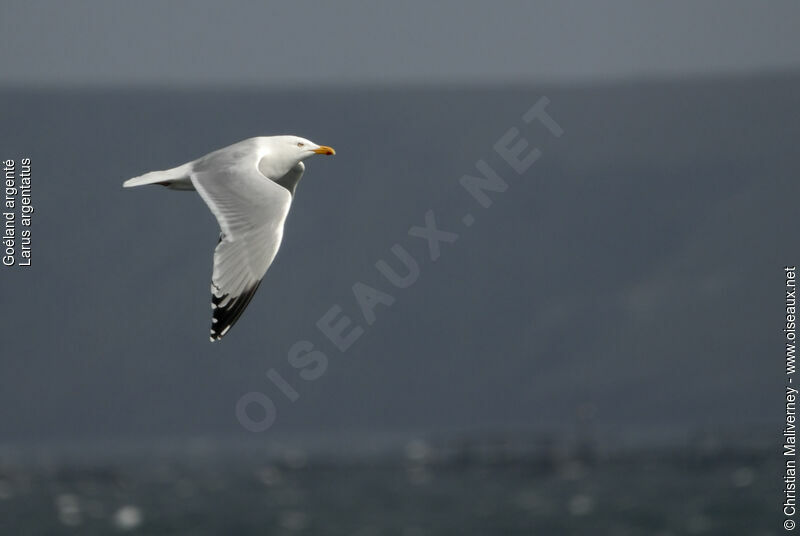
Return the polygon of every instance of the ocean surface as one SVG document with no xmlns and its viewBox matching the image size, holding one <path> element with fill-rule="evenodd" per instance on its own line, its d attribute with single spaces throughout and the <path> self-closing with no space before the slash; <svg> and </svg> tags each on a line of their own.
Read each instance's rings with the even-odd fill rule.
<svg viewBox="0 0 800 536">
<path fill-rule="evenodd" d="M 789 73 L 574 86 L 262 88 L 0 88 L 0 158 L 32 159 L 32 266 L 4 270 L 0 279 L 0 436 L 0 453 L 0 534 L 324 534 L 765 535 L 782 533 L 780 436 L 785 408 L 783 340 L 784 265 L 798 263 L 800 74 Z M 289 214 L 280 252 L 247 311 L 222 344 L 208 344 L 210 256 L 218 238 L 218 224 L 197 195 L 150 188 L 123 190 L 122 181 L 150 170 L 172 167 L 249 136 L 294 133 L 336 148 L 336 157 L 310 160 Z M 251 435 L 236 416 L 237 402 L 254 391 L 275 403 L 275 423 L 266 434 Z M 409 288 L 396 288 L 375 268 L 399 244 L 419 264 L 419 278 Z M 364 334 L 344 353 L 317 328 L 318 319 L 337 306 Z M 542 156 L 520 175 L 493 148 L 513 128 Z M 478 161 L 487 162 L 508 184 L 506 192 L 489 191 L 490 207 L 480 203 L 462 187 L 461 177 L 478 173 Z M 311 380 L 292 365 L 288 351 L 301 340 L 328 356 L 325 373 Z M 427 241 L 408 233 L 431 212 L 438 228 L 459 235 L 434 257 Z M 358 282 L 394 297 L 366 318 L 352 292 Z M 543 97 L 564 134 L 555 136 L 539 122 L 526 124 L 522 115 Z M 219 448 L 219 443 L 270 443 L 311 433 L 338 445 L 329 449 L 312 437 L 287 448 Z M 359 449 L 361 434 L 403 435 L 393 448 Z M 533 442 L 491 438 L 492 430 L 553 434 Z M 733 439 L 683 441 L 675 438 L 712 435 L 736 429 Z M 437 440 L 454 431 L 475 433 L 470 439 Z M 175 445 L 165 450 L 147 442 L 175 437 Z M 270 380 L 277 373 L 297 397 Z M 596 442 L 569 442 L 584 433 Z"/>
<path fill-rule="evenodd" d="M 544 442 L 535 446 L 498 441 L 456 442 L 441 448 L 416 439 L 399 451 L 356 457 L 313 456 L 295 448 L 268 454 L 254 450 L 222 453 L 205 445 L 187 448 L 181 457 L 173 453 L 127 455 L 101 462 L 39 458 L 35 463 L 6 461 L 0 470 L 0 534 L 108 534 L 113 533 L 167 535 L 265 534 L 368 535 L 487 535 L 491 534 L 548 535 L 765 535 L 782 533 L 780 461 L 771 448 L 753 447 L 734 448 L 721 442 L 699 442 L 690 447 L 652 448 L 603 454 L 587 444 L 567 448 Z"/>
</svg>

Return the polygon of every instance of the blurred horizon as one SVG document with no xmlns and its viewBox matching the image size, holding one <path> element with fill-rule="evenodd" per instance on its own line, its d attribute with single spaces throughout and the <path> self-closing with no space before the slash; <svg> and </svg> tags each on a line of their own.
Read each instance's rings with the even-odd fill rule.
<svg viewBox="0 0 800 536">
<path fill-rule="evenodd" d="M 44 92 L 168 92 L 253 92 L 257 91 L 281 93 L 288 91 L 296 91 L 300 93 L 318 93 L 322 91 L 424 91 L 429 90 L 450 91 L 501 90 L 537 89 L 537 91 L 564 90 L 612 89 L 616 87 L 663 86 L 697 83 L 718 83 L 757 80 L 796 78 L 800 75 L 800 65 L 791 67 L 768 68 L 746 72 L 731 71 L 684 73 L 678 76 L 662 73 L 626 75 L 618 78 L 606 78 L 563 80 L 540 80 L 512 79 L 499 81 L 483 80 L 478 81 L 460 80 L 426 82 L 421 80 L 393 81 L 336 81 L 320 82 L 310 86 L 305 82 L 276 83 L 256 82 L 195 84 L 175 82 L 107 82 L 87 85 L 64 83 L 17 83 L 12 80 L 0 80 L 0 91 L 17 92 L 25 91 Z"/>
</svg>

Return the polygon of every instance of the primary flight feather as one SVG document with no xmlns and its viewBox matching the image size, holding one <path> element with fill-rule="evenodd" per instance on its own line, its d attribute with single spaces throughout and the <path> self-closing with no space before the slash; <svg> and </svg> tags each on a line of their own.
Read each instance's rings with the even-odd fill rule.
<svg viewBox="0 0 800 536">
<path fill-rule="evenodd" d="M 215 252 L 211 286 L 212 300 L 212 321 L 209 340 L 214 341 L 221 339 L 241 315 L 256 291 L 263 277 L 276 255 L 281 243 L 284 225 L 297 184 L 304 172 L 303 160 L 315 154 L 334 155 L 335 151 L 331 147 L 318 145 L 306 139 L 295 136 L 272 136 L 251 138 L 211 153 L 198 159 L 169 170 L 151 172 L 124 182 L 123 187 L 157 184 L 178 190 L 196 190 L 217 219 L 221 232 Z"/>
</svg>

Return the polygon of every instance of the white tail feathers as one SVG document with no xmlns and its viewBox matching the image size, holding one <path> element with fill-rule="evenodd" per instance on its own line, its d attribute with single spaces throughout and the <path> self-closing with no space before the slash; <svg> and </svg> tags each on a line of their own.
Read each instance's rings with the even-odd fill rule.
<svg viewBox="0 0 800 536">
<path fill-rule="evenodd" d="M 138 177 L 136 177 L 126 180 L 122 186 L 126 188 L 144 185 L 157 184 L 163 185 L 175 189 L 193 189 L 190 178 L 191 164 L 185 164 L 181 166 L 167 170 L 150 172 Z"/>
</svg>

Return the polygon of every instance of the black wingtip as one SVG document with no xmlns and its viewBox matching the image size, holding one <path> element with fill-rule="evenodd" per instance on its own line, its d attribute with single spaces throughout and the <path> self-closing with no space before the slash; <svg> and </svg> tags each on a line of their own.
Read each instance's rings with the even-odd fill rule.
<svg viewBox="0 0 800 536">
<path fill-rule="evenodd" d="M 248 288 L 238 296 L 228 301 L 225 305 L 221 305 L 226 299 L 228 295 L 217 296 L 212 293 L 212 322 L 210 332 L 210 338 L 211 342 L 218 341 L 228 333 L 230 329 L 240 317 L 254 295 L 260 284 L 260 280 L 258 283 Z"/>
</svg>

